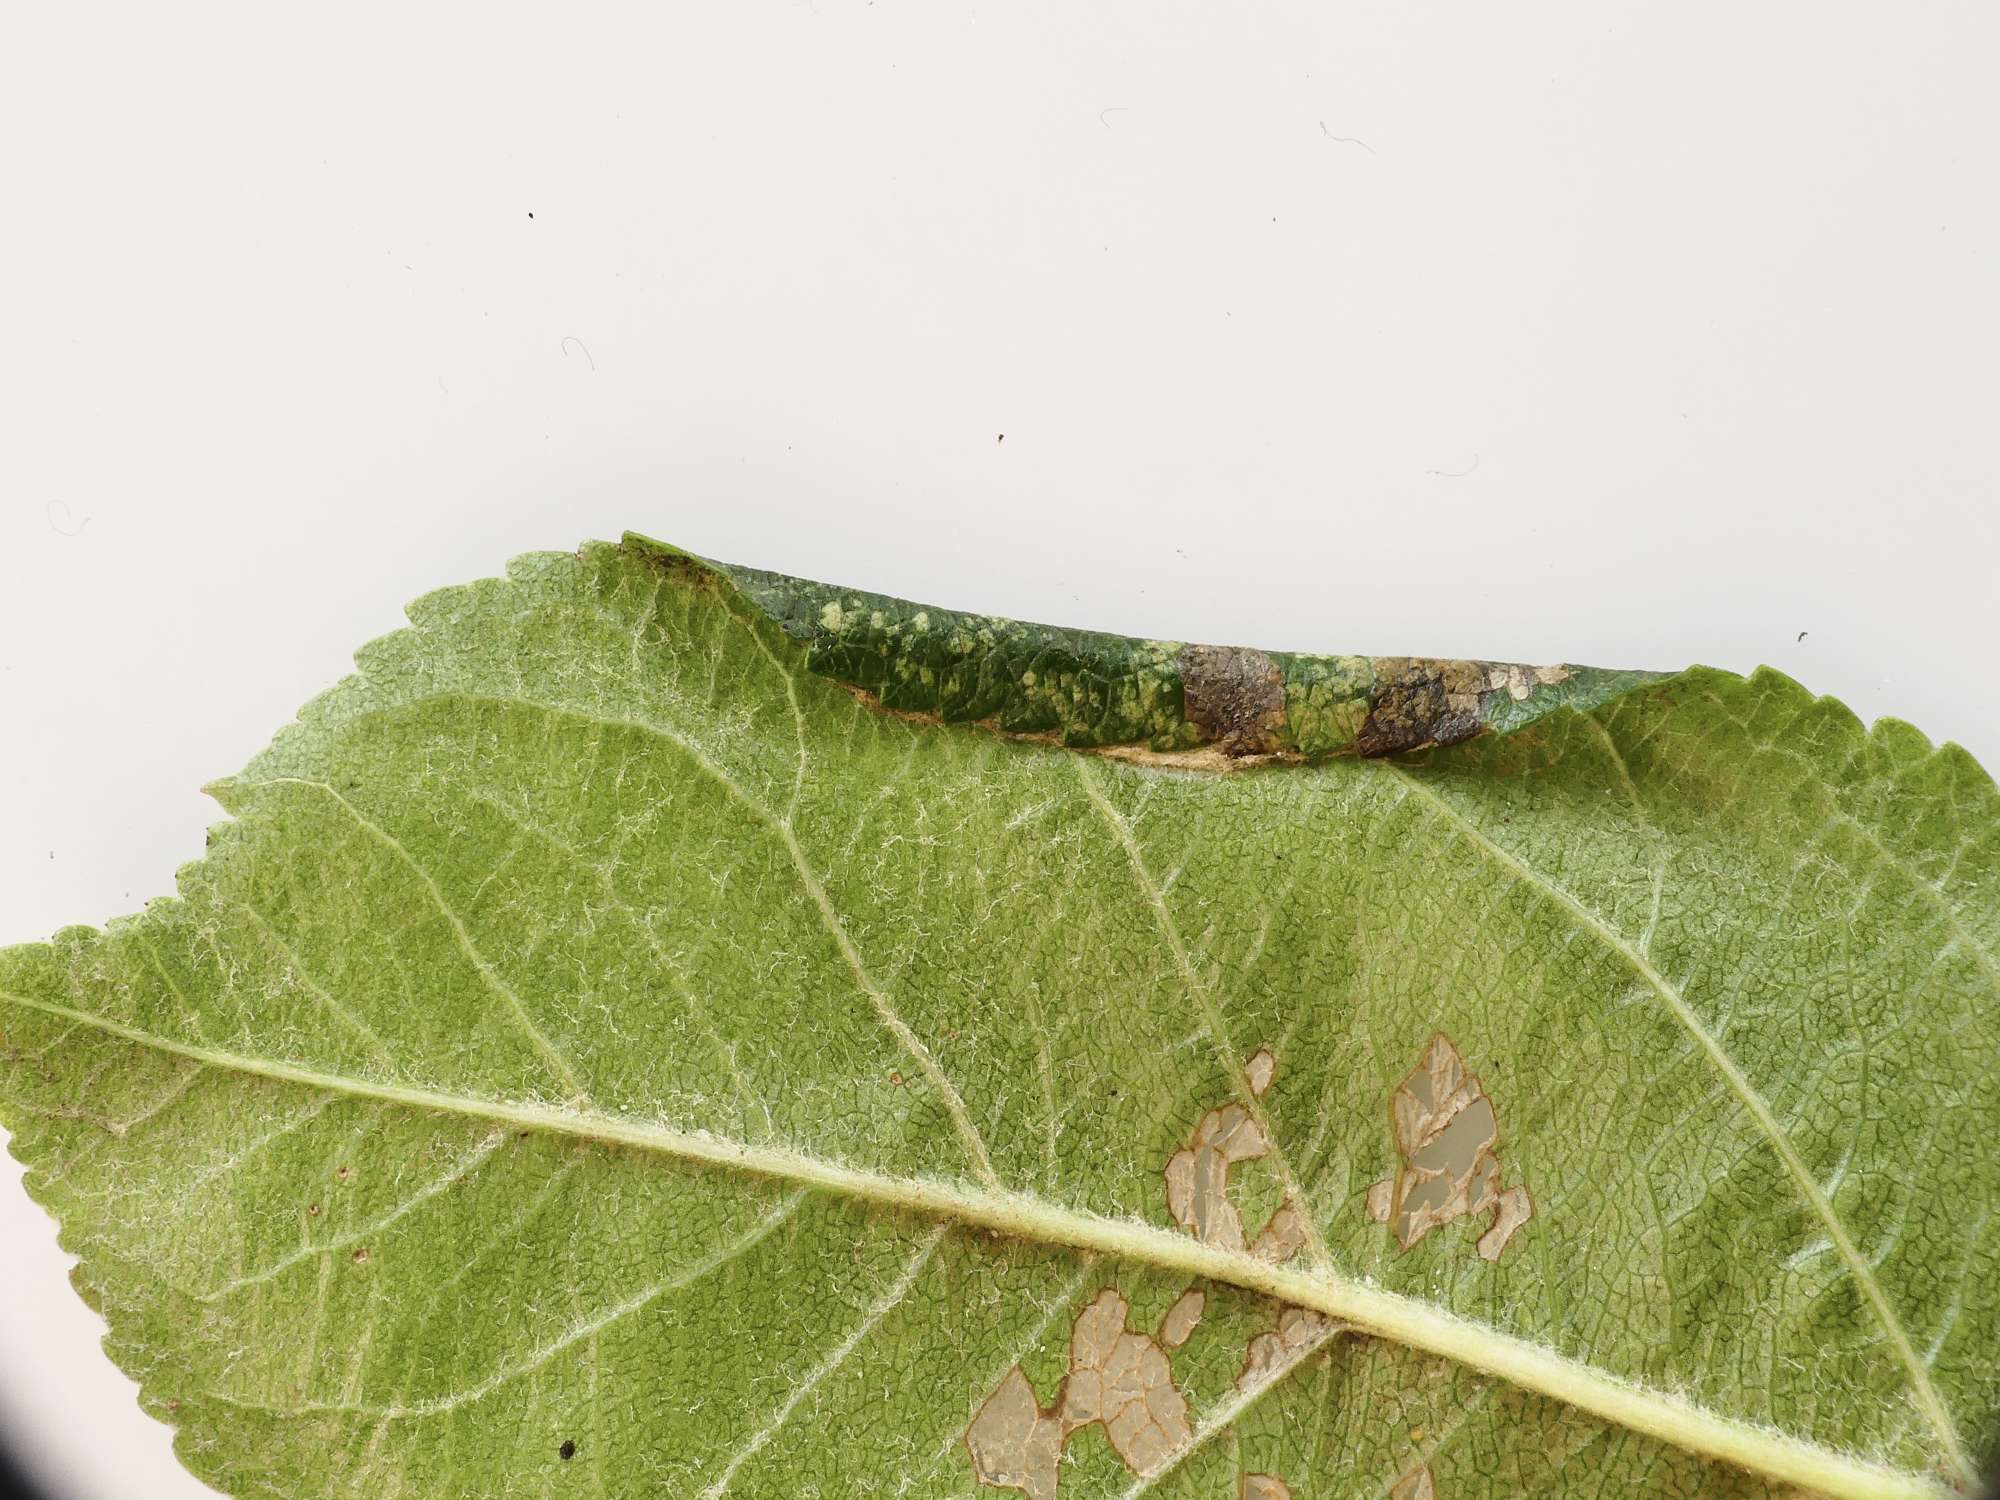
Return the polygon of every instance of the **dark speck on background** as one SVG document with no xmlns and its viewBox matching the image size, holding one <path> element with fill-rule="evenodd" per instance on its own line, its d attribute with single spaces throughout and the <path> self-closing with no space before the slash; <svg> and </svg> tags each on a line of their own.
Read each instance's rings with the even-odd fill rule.
<svg viewBox="0 0 2000 1500">
<path fill-rule="evenodd" d="M 558 1455 L 561 1460 L 567 1461 L 573 1458 L 577 1450 L 577 1446 L 574 1440 L 567 1439 L 559 1446 Z"/>
</svg>

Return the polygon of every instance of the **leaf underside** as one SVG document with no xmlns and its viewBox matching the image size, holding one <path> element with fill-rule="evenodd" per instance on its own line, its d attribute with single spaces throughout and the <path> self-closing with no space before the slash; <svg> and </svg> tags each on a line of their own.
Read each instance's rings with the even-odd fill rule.
<svg viewBox="0 0 2000 1500">
<path fill-rule="evenodd" d="M 145 913 L 0 953 L 0 1119 L 110 1330 L 107 1346 L 199 1477 L 236 1496 L 1360 1496 L 1948 1494 L 1968 1487 L 1999 1441 L 2000 800 L 1971 758 L 1890 720 L 1871 729 L 1777 674 L 1641 673 L 1221 650 L 1017 625 L 719 565 L 632 538 L 516 560 L 506 577 L 433 593 L 245 770 L 210 789 L 232 818 Z"/>
</svg>

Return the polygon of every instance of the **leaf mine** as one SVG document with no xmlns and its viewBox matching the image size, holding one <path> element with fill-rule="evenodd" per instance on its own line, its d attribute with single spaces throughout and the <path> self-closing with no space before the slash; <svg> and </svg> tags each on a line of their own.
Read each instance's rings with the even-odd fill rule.
<svg viewBox="0 0 2000 1500">
<path fill-rule="evenodd" d="M 1246 1244 L 1240 1214 L 1228 1195 L 1229 1170 L 1236 1163 L 1263 1157 L 1271 1147 L 1261 1128 L 1242 1105 L 1233 1102 L 1208 1111 L 1197 1124 L 1188 1145 L 1173 1155 L 1165 1169 L 1168 1206 L 1176 1222 L 1207 1244 L 1226 1250 L 1242 1251 Z"/>
<path fill-rule="evenodd" d="M 1259 1097 L 1266 1093 L 1275 1077 L 1277 1066 L 1276 1058 L 1268 1047 L 1259 1047 L 1245 1063 L 1245 1073 L 1252 1095 Z"/>
<path fill-rule="evenodd" d="M 964 1435 L 977 1480 L 990 1487 L 1019 1489 L 1035 1500 L 1055 1500 L 1057 1481 L 1057 1467 L 1067 1435 L 1059 1417 L 1041 1409 L 1029 1381 L 1018 1364 L 1004 1376 L 999 1386 L 980 1408 Z"/>
<path fill-rule="evenodd" d="M 1497 1155 L 1498 1124 L 1492 1103 L 1448 1037 L 1434 1033 L 1419 1064 L 1402 1080 L 1391 1101 L 1392 1130 L 1403 1165 L 1395 1177 L 1374 1183 L 1366 1198 L 1367 1211 L 1376 1221 L 1390 1224 L 1402 1250 L 1408 1250 L 1434 1229 L 1464 1217 L 1492 1213 L 1491 1227 L 1477 1240 L 1477 1252 L 1487 1261 L 1497 1261 L 1517 1229 L 1532 1215 L 1532 1200 L 1522 1185 L 1502 1189 Z"/>
<path fill-rule="evenodd" d="M 1490 719 L 1494 701 L 1503 695 L 1509 703 L 1525 703 L 1539 686 L 1554 686 L 1569 681 L 1573 670 L 1564 664 L 1538 667 L 1470 660 L 1397 657 L 1377 657 L 1371 662 L 1376 681 L 1368 713 L 1357 734 L 1355 743 L 1363 756 L 1379 756 L 1459 743 L 1480 733 Z"/>
<path fill-rule="evenodd" d="M 1126 1328 L 1128 1304 L 1116 1290 L 1106 1287 L 1078 1314 L 1071 1332 L 1069 1370 L 1050 1407 L 1042 1409 L 1021 1366 L 1015 1365 L 976 1413 L 964 1436 L 976 1476 L 985 1486 L 1020 1489 L 1036 1500 L 1054 1500 L 1061 1452 L 1077 1430 L 1101 1422 L 1113 1451 L 1142 1479 L 1157 1473 L 1192 1439 L 1186 1400 L 1174 1383 L 1170 1357 L 1161 1342 L 1176 1330 L 1182 1342 L 1199 1318 L 1202 1293 L 1190 1292 L 1177 1301 L 1162 1322 L 1162 1340 Z"/>
<path fill-rule="evenodd" d="M 1389 1491 L 1389 1500 L 1435 1500 L 1435 1486 L 1432 1473 L 1427 1465 L 1420 1464 L 1400 1477 Z"/>
<path fill-rule="evenodd" d="M 1162 1346 L 1174 1350 L 1185 1344 L 1202 1318 L 1206 1297 L 1201 1290 L 1189 1289 L 1171 1306 L 1162 1320 L 1157 1337 Z"/>
<path fill-rule="evenodd" d="M 1245 1362 L 1235 1382 L 1240 1390 L 1251 1391 L 1265 1384 L 1291 1362 L 1289 1357 L 1326 1335 L 1334 1326 L 1332 1321 L 1319 1313 L 1288 1305 L 1280 1313 L 1276 1330 L 1253 1336 L 1247 1348 Z"/>
<path fill-rule="evenodd" d="M 1073 1330 L 1070 1369 L 1061 1405 L 1066 1435 L 1093 1422 L 1103 1422 L 1113 1448 L 1135 1473 L 1145 1476 L 1156 1472 L 1191 1436 L 1185 1399 L 1174 1385 L 1169 1357 L 1152 1337 L 1125 1329 L 1127 1306 L 1121 1295 L 1107 1289 L 1080 1315 Z"/>
<path fill-rule="evenodd" d="M 1305 1217 L 1288 1197 L 1275 1211 L 1249 1248 L 1254 1257 L 1276 1264 L 1289 1260 L 1306 1242 L 1307 1234 Z"/>
<path fill-rule="evenodd" d="M 1176 1222 L 1206 1244 L 1234 1252 L 1247 1249 L 1241 1214 L 1229 1195 L 1229 1170 L 1239 1162 L 1259 1159 L 1271 1150 L 1264 1130 L 1241 1104 L 1233 1102 L 1212 1109 L 1199 1120 L 1187 1144 L 1170 1158 L 1164 1171 L 1169 1210 Z M 1309 1227 L 1303 1214 L 1288 1196 L 1247 1247 L 1254 1256 L 1275 1264 L 1289 1260 L 1306 1242 Z M 1245 1066 L 1252 1093 L 1261 1096 L 1275 1075 L 1276 1060 L 1269 1050 L 1261 1047 Z"/>
<path fill-rule="evenodd" d="M 1269 754 L 1282 747 L 1278 732 L 1286 720 L 1286 700 L 1281 669 L 1269 654 L 1250 648 L 1189 645 L 1179 655 L 1186 718 L 1203 739 L 1216 745 L 1225 756 L 1244 757 Z"/>
<path fill-rule="evenodd" d="M 1292 1492 L 1288 1484 L 1278 1476 L 1262 1473 L 1251 1473 L 1243 1476 L 1240 1488 L 1240 1500 L 1291 1500 Z"/>
</svg>

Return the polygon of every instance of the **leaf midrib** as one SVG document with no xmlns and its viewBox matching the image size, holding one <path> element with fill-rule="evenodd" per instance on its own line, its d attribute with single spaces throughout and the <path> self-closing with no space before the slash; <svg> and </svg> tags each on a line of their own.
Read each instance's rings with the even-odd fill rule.
<svg viewBox="0 0 2000 1500">
<path fill-rule="evenodd" d="M 190 1045 L 67 1006 L 2 990 L 1 1000 L 218 1069 L 338 1094 L 630 1148 L 691 1163 L 730 1169 L 860 1201 L 1228 1284 L 1322 1313 L 1360 1331 L 1448 1359 L 1694 1453 L 1846 1500 L 1939 1500 L 1951 1492 L 1934 1482 L 1707 1410 L 1674 1395 L 1645 1387 L 1495 1328 L 1334 1272 L 1286 1269 L 1136 1220 L 1110 1219 L 1003 1189 L 875 1173 L 795 1152 L 593 1112 L 577 1112 L 533 1102 L 488 1099 L 331 1074 L 299 1065 Z"/>
</svg>

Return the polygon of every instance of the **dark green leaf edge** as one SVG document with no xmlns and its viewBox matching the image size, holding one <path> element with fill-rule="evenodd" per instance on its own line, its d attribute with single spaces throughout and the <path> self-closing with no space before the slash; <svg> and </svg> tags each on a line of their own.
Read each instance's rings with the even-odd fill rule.
<svg viewBox="0 0 2000 1500">
<path fill-rule="evenodd" d="M 1378 756 L 1458 743 L 1484 733 L 1516 730 L 1564 707 L 1585 712 L 1668 674 L 1567 665 L 1544 667 L 1470 660 L 1271 652 L 1127 637 L 951 610 L 699 557 L 629 531 L 619 547 L 671 574 L 710 580 L 728 588 L 802 646 L 807 669 L 846 685 L 891 712 L 953 724 L 974 723 L 1011 736 L 1042 738 L 1069 747 L 1310 762 L 1341 755 Z"/>
</svg>

